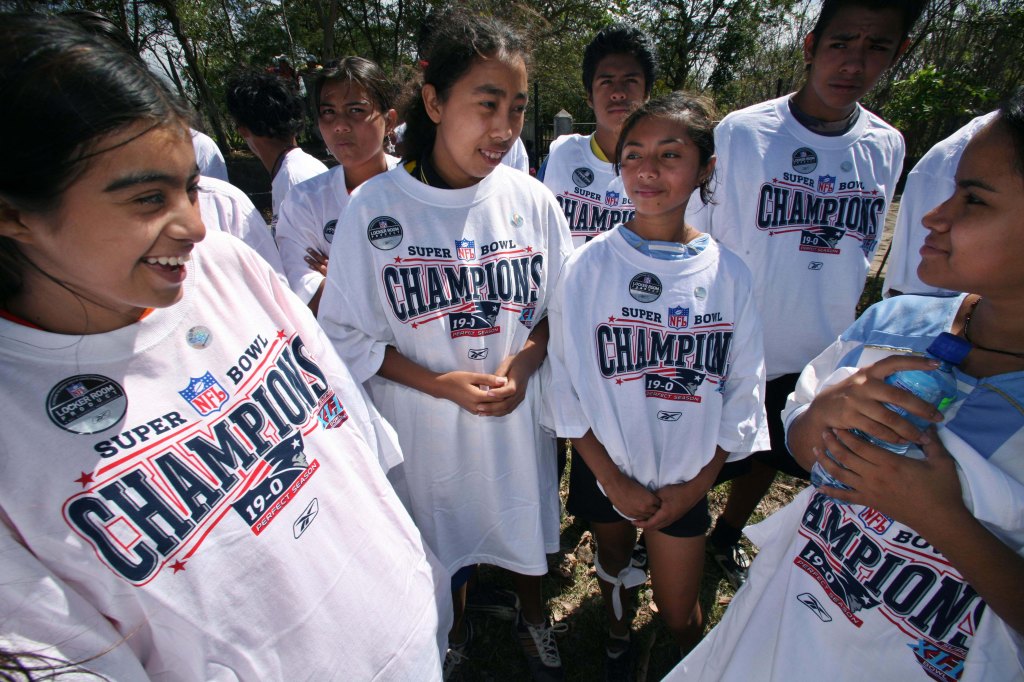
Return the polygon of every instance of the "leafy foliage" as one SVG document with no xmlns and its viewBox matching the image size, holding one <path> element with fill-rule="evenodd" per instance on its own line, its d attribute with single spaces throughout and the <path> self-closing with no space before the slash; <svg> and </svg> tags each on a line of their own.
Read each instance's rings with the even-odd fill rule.
<svg viewBox="0 0 1024 682">
<path fill-rule="evenodd" d="M 461 6 L 506 18 L 529 34 L 534 46 L 531 89 L 533 119 L 527 129 L 549 126 L 555 113 L 564 108 L 580 123 L 592 119 L 580 78 L 581 53 L 595 30 L 615 20 L 626 20 L 653 34 L 663 69 L 655 92 L 684 88 L 709 92 L 724 112 L 796 90 L 803 80 L 801 46 L 820 5 L 820 0 L 555 0 L 459 0 Z M 222 109 L 224 83 L 233 70 L 246 65 L 269 67 L 278 55 L 286 56 L 296 68 L 356 53 L 377 61 L 401 83 L 415 78 L 419 35 L 427 17 L 447 3 L 443 0 L 169 0 L 0 0 L 1 10 L 88 8 L 105 15 L 124 29 L 145 59 L 155 67 L 194 105 L 222 146 L 240 145 Z M 910 162 L 973 115 L 990 109 L 1024 80 L 1024 61 L 1017 58 L 1019 36 L 1024 34 L 1024 0 L 929 0 L 909 49 L 892 73 L 864 102 L 905 132 Z"/>
<path fill-rule="evenodd" d="M 973 0 L 965 2 L 931 0 L 919 24 L 910 49 L 894 70 L 894 77 L 876 89 L 866 103 L 904 133 L 907 143 L 907 158 L 912 162 L 924 154 L 934 143 L 950 134 L 969 119 L 993 109 L 1017 87 L 1024 83 L 1024 63 L 1018 57 L 1020 36 L 1024 34 L 1024 0 Z"/>
</svg>

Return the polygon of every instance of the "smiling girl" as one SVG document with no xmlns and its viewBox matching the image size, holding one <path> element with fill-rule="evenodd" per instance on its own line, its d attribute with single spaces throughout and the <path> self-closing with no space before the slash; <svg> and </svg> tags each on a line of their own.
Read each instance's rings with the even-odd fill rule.
<svg viewBox="0 0 1024 682">
<path fill-rule="evenodd" d="M 106 679 L 311 679 L 341 669 L 356 679 L 440 677 L 437 631 L 447 632 L 447 581 L 380 470 L 378 459 L 400 457 L 391 431 L 370 406 L 307 310 L 256 253 L 220 232 L 205 233 L 197 205 L 197 169 L 184 109 L 136 59 L 63 19 L 5 14 L 0 23 L 0 117 L 10 125 L 2 143 L 9 161 L 0 172 L 0 376 L 5 427 L 0 435 L 0 648 L 76 663 Z M 401 574 L 375 570 L 378 560 L 403 567 Z"/>
<path fill-rule="evenodd" d="M 554 430 L 574 443 L 568 511 L 589 522 L 598 546 L 595 562 L 610 624 L 606 666 L 608 679 L 632 679 L 628 605 L 621 591 L 646 581 L 643 571 L 629 566 L 638 527 L 645 531 L 654 596 L 660 614 L 681 647 L 691 647 L 702 632 L 697 593 L 704 560 L 704 536 L 709 524 L 707 493 L 725 461 L 739 459 L 761 446 L 766 438 L 762 403 L 764 372 L 760 324 L 752 302 L 750 273 L 737 257 L 685 222 L 686 205 L 696 188 L 706 204 L 714 165 L 713 110 L 708 100 L 676 92 L 644 104 L 625 121 L 618 145 L 619 169 L 626 189 L 636 206 L 636 217 L 577 250 L 566 264 L 551 307 L 552 388 L 546 397 Z"/>
<path fill-rule="evenodd" d="M 439 21 L 426 55 L 422 89 L 407 112 L 406 164 L 365 183 L 352 197 L 336 233 L 335 251 L 346 254 L 346 268 L 330 268 L 318 319 L 360 381 L 374 378 L 374 400 L 398 432 L 403 449 L 412 456 L 391 476 L 422 532 L 450 572 L 482 562 L 512 570 L 522 609 L 517 627 L 535 676 L 560 676 L 560 658 L 542 607 L 540 578 L 547 570 L 546 554 L 558 549 L 559 504 L 552 444 L 538 429 L 538 384 L 530 380 L 546 354 L 547 324 L 543 319 L 553 281 L 572 246 L 565 221 L 553 197 L 540 183 L 500 163 L 522 129 L 527 100 L 526 52 L 520 37 L 498 22 L 456 15 Z M 469 634 L 461 617 L 466 585 L 455 583 L 456 626 L 451 635 L 451 664 L 462 659 Z"/>
<path fill-rule="evenodd" d="M 379 67 L 371 61 L 360 57 L 347 57 L 325 67 L 316 80 L 314 91 L 321 135 L 329 150 L 340 165 L 328 172 L 314 177 L 292 188 L 285 197 L 278 220 L 276 237 L 286 275 L 294 292 L 308 304 L 313 312 L 317 312 L 327 270 L 330 250 L 339 216 L 348 202 L 350 193 L 368 179 L 395 166 L 399 160 L 385 153 L 384 141 L 394 128 L 397 116 L 393 106 L 393 87 Z"/>
</svg>

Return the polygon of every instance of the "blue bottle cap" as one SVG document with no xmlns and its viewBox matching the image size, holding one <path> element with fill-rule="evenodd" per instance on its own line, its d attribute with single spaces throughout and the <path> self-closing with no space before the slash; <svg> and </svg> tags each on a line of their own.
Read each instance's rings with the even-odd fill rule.
<svg viewBox="0 0 1024 682">
<path fill-rule="evenodd" d="M 954 365 L 959 365 L 966 357 L 972 348 L 972 345 L 965 339 L 947 332 L 940 333 L 926 350 L 929 354 L 939 359 Z"/>
</svg>

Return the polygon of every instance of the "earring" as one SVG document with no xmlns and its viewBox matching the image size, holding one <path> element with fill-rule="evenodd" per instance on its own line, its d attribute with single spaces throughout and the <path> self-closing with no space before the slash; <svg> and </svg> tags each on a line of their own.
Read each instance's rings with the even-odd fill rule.
<svg viewBox="0 0 1024 682">
<path fill-rule="evenodd" d="M 396 148 L 390 136 L 385 136 L 384 141 L 384 149 L 387 154 L 392 155 L 396 152 Z"/>
</svg>

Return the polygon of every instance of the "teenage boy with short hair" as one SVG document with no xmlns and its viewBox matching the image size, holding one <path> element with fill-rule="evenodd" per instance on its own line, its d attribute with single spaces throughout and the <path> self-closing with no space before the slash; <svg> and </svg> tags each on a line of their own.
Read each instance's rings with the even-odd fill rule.
<svg viewBox="0 0 1024 682">
<path fill-rule="evenodd" d="M 538 176 L 556 196 L 568 220 L 574 244 L 577 248 L 598 234 L 632 218 L 634 213 L 632 205 L 621 191 L 609 191 L 608 185 L 616 176 L 614 168 L 616 143 L 623 122 L 631 110 L 648 99 L 656 77 L 657 63 L 653 44 L 649 36 L 635 28 L 616 23 L 597 33 L 584 52 L 582 77 L 587 93 L 587 101 L 595 113 L 596 131 L 588 136 L 573 134 L 561 136 L 552 143 L 549 154 Z"/>
<path fill-rule="evenodd" d="M 695 211 L 686 218 L 742 257 L 753 273 L 765 333 L 766 403 L 772 449 L 751 456 L 751 471 L 734 479 L 727 505 L 709 538 L 710 550 L 735 588 L 744 583 L 749 560 L 738 544 L 742 528 L 774 479 L 777 470 L 807 478 L 788 452 L 779 415 L 802 369 L 851 323 L 903 164 L 904 144 L 899 132 L 857 103 L 906 50 L 910 30 L 923 9 L 923 0 L 824 0 L 818 22 L 804 40 L 805 82 L 796 93 L 749 107 L 726 116 L 716 130 L 717 186 L 713 204 Z"/>
</svg>

